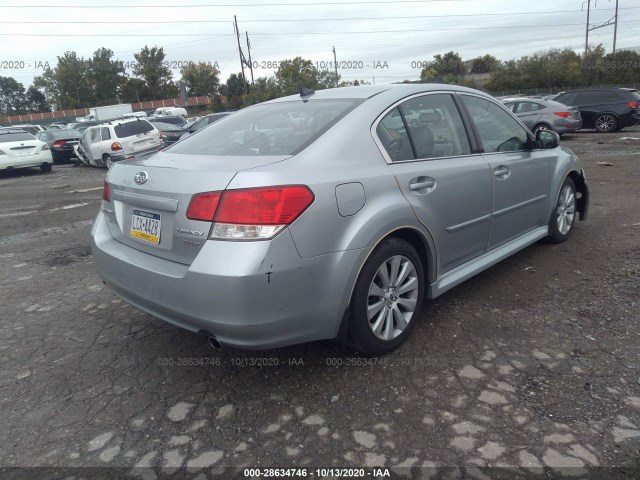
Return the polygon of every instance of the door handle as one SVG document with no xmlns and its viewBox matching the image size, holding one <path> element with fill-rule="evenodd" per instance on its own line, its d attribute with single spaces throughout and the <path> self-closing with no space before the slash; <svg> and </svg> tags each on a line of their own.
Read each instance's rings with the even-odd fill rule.
<svg viewBox="0 0 640 480">
<path fill-rule="evenodd" d="M 502 165 L 497 167 L 494 170 L 494 176 L 499 178 L 503 178 L 503 179 L 508 177 L 510 173 L 510 169 L 507 167 Z"/>
<path fill-rule="evenodd" d="M 414 191 L 426 189 L 430 189 L 434 187 L 436 183 L 434 179 L 428 179 L 430 180 L 418 181 L 410 183 L 409 187 L 411 191 Z"/>
</svg>

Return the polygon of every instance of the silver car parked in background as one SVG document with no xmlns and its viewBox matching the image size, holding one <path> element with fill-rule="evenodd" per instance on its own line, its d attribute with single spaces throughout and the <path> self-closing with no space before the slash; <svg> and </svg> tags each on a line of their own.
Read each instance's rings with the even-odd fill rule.
<svg viewBox="0 0 640 480">
<path fill-rule="evenodd" d="M 334 337 L 368 354 L 383 354 L 403 343 L 417 322 L 424 298 L 433 298 L 542 238 L 561 243 L 569 237 L 578 218 L 586 218 L 589 192 L 580 164 L 570 149 L 560 147 L 557 133 L 540 130 L 536 138 L 503 105 L 483 93 L 456 85 L 407 85 L 364 86 L 326 90 L 282 98 L 247 108 L 147 159 L 118 163 L 110 170 L 104 187 L 102 205 L 92 230 L 92 249 L 98 272 L 115 293 L 136 307 L 175 325 L 208 336 L 212 345 L 262 349 Z"/>
<path fill-rule="evenodd" d="M 582 127 L 582 120 L 578 107 L 569 107 L 561 103 L 549 100 L 536 99 L 526 98 L 516 98 L 502 99 L 502 102 L 535 134 L 540 130 L 552 130 L 559 134 L 574 132 L 578 130 Z"/>
</svg>

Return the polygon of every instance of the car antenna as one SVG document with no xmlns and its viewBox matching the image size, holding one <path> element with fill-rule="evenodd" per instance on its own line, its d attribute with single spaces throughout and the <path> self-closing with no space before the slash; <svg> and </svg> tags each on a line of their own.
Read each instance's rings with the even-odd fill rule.
<svg viewBox="0 0 640 480">
<path fill-rule="evenodd" d="M 315 94 L 315 90 L 307 88 L 301 84 L 300 89 L 300 97 L 305 103 L 310 99 L 308 98 Z"/>
</svg>

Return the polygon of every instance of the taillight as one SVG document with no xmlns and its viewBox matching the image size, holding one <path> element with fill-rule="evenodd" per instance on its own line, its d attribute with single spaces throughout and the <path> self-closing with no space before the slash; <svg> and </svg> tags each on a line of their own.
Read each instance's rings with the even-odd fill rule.
<svg viewBox="0 0 640 480">
<path fill-rule="evenodd" d="M 193 197 L 187 211 L 187 217 L 196 220 L 210 221 L 214 222 L 211 238 L 244 240 L 261 239 L 267 239 L 274 236 L 300 216 L 311 204 L 314 200 L 314 195 L 307 186 L 284 186 L 235 190 L 197 194 Z"/>
<path fill-rule="evenodd" d="M 565 118 L 569 118 L 572 116 L 571 112 L 554 112 L 554 114 L 560 117 Z"/>
<path fill-rule="evenodd" d="M 63 145 L 67 143 L 66 141 L 60 140 L 59 141 L 55 141 L 52 146 L 58 148 L 63 146 Z"/>
<path fill-rule="evenodd" d="M 166 135 L 162 134 L 160 134 L 159 137 L 161 139 L 165 139 L 166 137 Z"/>
<path fill-rule="evenodd" d="M 49 150 L 49 148 L 48 144 L 44 144 L 43 146 L 42 144 L 41 151 Z"/>
<path fill-rule="evenodd" d="M 631 108 L 637 109 L 639 104 L 639 102 L 635 101 L 631 101 L 626 104 Z"/>
<path fill-rule="evenodd" d="M 102 197 L 104 201 L 109 202 L 110 202 L 110 187 L 108 181 L 105 179 L 103 186 L 103 193 Z"/>
<path fill-rule="evenodd" d="M 113 151 L 117 151 L 122 149 L 122 147 L 120 143 L 118 142 L 113 142 L 111 145 L 111 150 Z"/>
<path fill-rule="evenodd" d="M 189 204 L 186 215 L 188 219 L 195 220 L 206 221 L 210 222 L 213 221 L 221 196 L 221 192 L 208 192 L 194 195 Z"/>
</svg>

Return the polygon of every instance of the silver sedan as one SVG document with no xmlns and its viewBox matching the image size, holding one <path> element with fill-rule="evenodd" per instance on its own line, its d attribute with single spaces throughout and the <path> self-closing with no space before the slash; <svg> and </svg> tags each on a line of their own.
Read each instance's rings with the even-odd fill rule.
<svg viewBox="0 0 640 480">
<path fill-rule="evenodd" d="M 559 134 L 574 132 L 578 130 L 582 127 L 582 120 L 578 107 L 569 107 L 563 104 L 551 100 L 547 100 L 526 98 L 512 98 L 501 100 L 535 135 L 540 130 L 552 130 Z"/>
<path fill-rule="evenodd" d="M 579 161 L 569 149 L 559 146 L 558 134 L 541 130 L 536 137 L 503 105 L 481 92 L 458 86 L 425 84 L 352 87 L 302 93 L 249 107 L 147 159 L 117 163 L 107 174 L 101 208 L 92 230 L 92 247 L 97 271 L 116 294 L 134 306 L 174 325 L 207 336 L 214 347 L 229 346 L 251 349 L 264 349 L 323 339 L 336 339 L 370 355 L 384 354 L 401 345 L 418 322 L 424 300 L 435 298 L 490 266 L 543 238 L 560 243 L 569 237 L 578 219 L 587 217 L 588 189 Z"/>
</svg>

